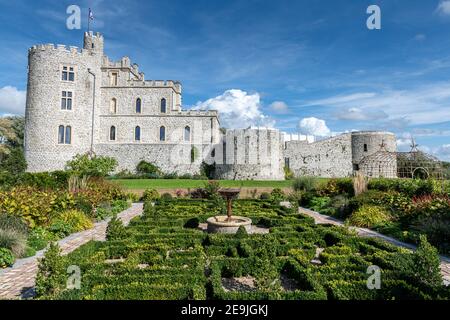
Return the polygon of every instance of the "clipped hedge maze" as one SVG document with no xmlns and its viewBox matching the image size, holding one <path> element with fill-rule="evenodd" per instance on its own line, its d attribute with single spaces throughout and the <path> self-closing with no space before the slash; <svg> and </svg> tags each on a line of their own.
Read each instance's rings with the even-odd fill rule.
<svg viewBox="0 0 450 320">
<path fill-rule="evenodd" d="M 447 288 L 430 288 L 421 284 L 412 276 L 407 267 L 411 261 L 411 253 L 375 239 L 363 239 L 351 234 L 345 229 L 327 225 L 315 225 L 311 218 L 299 214 L 293 209 L 288 209 L 260 200 L 235 200 L 234 214 L 250 217 L 255 224 L 271 229 L 269 234 L 236 235 L 208 234 L 199 229 L 197 225 L 216 213 L 218 207 L 214 202 L 184 199 L 158 202 L 154 206 L 146 202 L 144 215 L 133 219 L 127 229 L 127 239 L 119 241 L 90 242 L 68 255 L 66 264 L 80 266 L 82 274 L 81 289 L 65 290 L 49 298 L 62 299 L 306 299 L 448 299 L 450 295 Z M 367 269 L 372 264 L 382 269 L 380 290 L 369 290 L 366 285 L 368 276 Z M 244 279 L 250 284 L 234 290 L 225 288 L 224 281 L 228 279 Z"/>
</svg>

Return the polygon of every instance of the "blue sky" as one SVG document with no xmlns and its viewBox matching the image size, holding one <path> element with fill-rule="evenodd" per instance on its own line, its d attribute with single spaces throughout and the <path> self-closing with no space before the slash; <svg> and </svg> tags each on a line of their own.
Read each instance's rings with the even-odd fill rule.
<svg viewBox="0 0 450 320">
<path fill-rule="evenodd" d="M 450 161 L 450 0 L 385 0 L 320 0 L 298 1 L 236 0 L 222 1 L 215 0 L 129 1 L 0 1 L 1 40 L 0 63 L 0 114 L 23 114 L 26 85 L 27 48 L 36 43 L 58 43 L 81 46 L 88 8 L 92 8 L 94 15 L 93 30 L 104 33 L 106 54 L 115 60 L 126 54 L 146 73 L 146 79 L 177 79 L 183 83 L 183 103 L 185 108 L 217 108 L 223 115 L 222 123 L 228 126 L 272 125 L 284 131 L 325 135 L 354 130 L 382 129 L 397 133 L 400 150 L 408 150 L 409 138 L 412 134 L 424 150 Z M 66 29 L 66 8 L 72 3 L 82 8 L 82 30 Z M 381 7 L 381 30 L 368 30 L 366 9 L 371 3 Z"/>
</svg>

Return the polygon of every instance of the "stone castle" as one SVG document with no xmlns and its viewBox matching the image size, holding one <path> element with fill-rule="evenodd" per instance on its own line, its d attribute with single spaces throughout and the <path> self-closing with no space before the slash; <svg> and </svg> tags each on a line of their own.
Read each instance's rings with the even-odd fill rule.
<svg viewBox="0 0 450 320">
<path fill-rule="evenodd" d="M 284 168 L 288 167 L 295 175 L 308 175 L 328 177 L 343 177 L 353 175 L 370 155 L 377 153 L 382 148 L 389 152 L 396 152 L 396 138 L 392 133 L 372 131 L 347 133 L 315 142 L 300 139 L 287 141 L 286 136 L 276 129 L 256 128 L 221 130 L 218 111 L 182 110 L 182 87 L 180 82 L 171 80 L 146 80 L 142 71 L 125 56 L 119 61 L 111 61 L 104 53 L 104 37 L 99 33 L 86 32 L 82 49 L 50 44 L 33 46 L 28 52 L 28 77 L 26 107 L 25 154 L 29 171 L 34 172 L 61 170 L 75 155 L 89 152 L 118 159 L 118 171 L 127 170 L 134 172 L 138 163 L 143 160 L 153 163 L 167 173 L 198 174 L 203 162 L 215 165 L 215 178 L 232 179 L 284 179 Z M 389 175 L 396 176 L 396 168 L 391 168 Z M 379 176 L 383 170 L 375 171 L 369 175 Z"/>
</svg>

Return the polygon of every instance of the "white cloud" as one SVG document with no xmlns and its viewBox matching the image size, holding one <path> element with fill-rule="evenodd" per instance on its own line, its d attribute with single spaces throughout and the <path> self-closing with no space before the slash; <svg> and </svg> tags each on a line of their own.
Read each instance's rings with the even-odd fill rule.
<svg viewBox="0 0 450 320">
<path fill-rule="evenodd" d="M 450 121 L 450 82 L 441 82 L 417 87 L 406 90 L 387 90 L 376 93 L 369 93 L 365 92 L 334 96 L 324 99 L 304 102 L 299 106 L 323 106 L 334 107 L 338 109 L 338 113 L 342 110 L 347 110 L 351 108 L 361 109 L 365 112 L 370 111 L 375 113 L 379 113 L 383 112 L 387 115 L 386 119 L 378 119 L 389 124 L 393 124 L 397 126 L 431 124 Z"/>
<path fill-rule="evenodd" d="M 196 110 L 218 110 L 221 123 L 221 126 L 228 128 L 246 128 L 250 126 L 256 126 L 273 127 L 275 123 L 273 119 L 262 113 L 260 109 L 261 105 L 259 93 L 249 94 L 244 91 L 237 89 L 232 89 L 226 91 L 221 95 L 203 102 L 199 102 L 192 108 Z"/>
<path fill-rule="evenodd" d="M 433 150 L 433 154 L 434 154 L 441 160 L 450 161 L 450 144 L 446 144 L 442 145 Z"/>
<path fill-rule="evenodd" d="M 275 101 L 269 105 L 269 107 L 273 112 L 278 113 L 285 113 L 288 111 L 288 107 L 286 103 L 282 101 Z"/>
<path fill-rule="evenodd" d="M 440 2 L 436 10 L 439 13 L 443 15 L 450 15 L 450 0 L 445 0 Z"/>
<path fill-rule="evenodd" d="M 370 120 L 377 120 L 389 118 L 387 114 L 381 110 L 377 111 L 372 111 L 359 108 L 355 107 L 351 107 L 336 114 L 337 118 L 340 120 L 357 120 L 361 121 Z"/>
<path fill-rule="evenodd" d="M 23 114 L 25 109 L 26 91 L 19 90 L 15 87 L 10 86 L 6 86 L 0 89 L 0 114 Z"/>
<path fill-rule="evenodd" d="M 311 135 L 320 137 L 329 136 L 332 134 L 330 129 L 327 126 L 325 121 L 314 117 L 310 117 L 308 118 L 303 118 L 303 119 L 299 121 L 299 129 L 301 133 L 307 135 Z"/>
</svg>

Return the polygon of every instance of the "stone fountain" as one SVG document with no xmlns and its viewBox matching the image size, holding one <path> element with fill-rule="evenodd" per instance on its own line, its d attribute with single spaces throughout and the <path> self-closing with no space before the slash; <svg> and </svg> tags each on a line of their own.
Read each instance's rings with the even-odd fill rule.
<svg viewBox="0 0 450 320">
<path fill-rule="evenodd" d="M 240 189 L 225 188 L 219 190 L 220 195 L 227 201 L 227 215 L 225 216 L 222 215 L 208 218 L 207 221 L 207 231 L 210 233 L 229 233 L 231 234 L 236 233 L 240 226 L 244 227 L 248 233 L 251 231 L 251 226 L 252 222 L 251 219 L 239 216 L 232 216 L 232 201 L 237 198 L 238 194 L 240 193 Z"/>
</svg>

